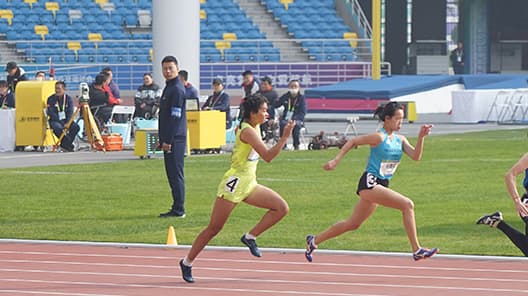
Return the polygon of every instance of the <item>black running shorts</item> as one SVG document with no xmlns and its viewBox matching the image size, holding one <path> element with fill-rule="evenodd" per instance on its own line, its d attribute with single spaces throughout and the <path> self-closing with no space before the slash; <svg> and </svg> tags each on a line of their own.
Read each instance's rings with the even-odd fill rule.
<svg viewBox="0 0 528 296">
<path fill-rule="evenodd" d="M 389 180 L 387 179 L 381 179 L 370 173 L 366 172 L 364 172 L 359 181 L 356 193 L 359 195 L 359 193 L 363 190 L 367 189 L 368 190 L 372 189 L 376 185 L 381 185 L 385 187 L 389 187 Z"/>
</svg>

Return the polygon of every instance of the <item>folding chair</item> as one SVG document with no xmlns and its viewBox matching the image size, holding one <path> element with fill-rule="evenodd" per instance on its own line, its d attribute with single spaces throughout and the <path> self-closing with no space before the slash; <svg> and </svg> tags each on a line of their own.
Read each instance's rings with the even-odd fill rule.
<svg viewBox="0 0 528 296">
<path fill-rule="evenodd" d="M 501 90 L 499 91 L 498 91 L 491 106 L 487 116 L 486 121 L 495 121 L 500 122 L 503 117 L 504 117 L 503 113 L 508 110 L 504 109 L 509 107 L 509 102 L 511 98 L 512 91 L 510 90 Z M 492 116 L 494 115 L 495 117 Z"/>
<path fill-rule="evenodd" d="M 513 93 L 512 95 L 511 104 L 513 110 L 512 111 L 511 121 L 514 122 L 521 122 L 525 120 L 526 115 L 528 111 L 528 89 L 516 89 Z"/>
<path fill-rule="evenodd" d="M 122 135 L 124 145 L 128 145 L 130 142 L 132 127 L 132 120 L 135 109 L 135 106 L 127 106 L 117 105 L 113 107 L 111 116 L 109 122 L 105 125 L 110 133 L 118 133 Z"/>
</svg>

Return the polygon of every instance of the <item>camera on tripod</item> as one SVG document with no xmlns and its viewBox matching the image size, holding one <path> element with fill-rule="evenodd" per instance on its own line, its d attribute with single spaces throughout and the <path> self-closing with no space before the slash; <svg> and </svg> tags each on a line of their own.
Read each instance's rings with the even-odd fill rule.
<svg viewBox="0 0 528 296">
<path fill-rule="evenodd" d="M 88 103 L 90 99 L 89 94 L 89 87 L 87 83 L 85 82 L 81 82 L 79 88 L 79 94 L 78 99 L 79 97 L 79 103 Z"/>
</svg>

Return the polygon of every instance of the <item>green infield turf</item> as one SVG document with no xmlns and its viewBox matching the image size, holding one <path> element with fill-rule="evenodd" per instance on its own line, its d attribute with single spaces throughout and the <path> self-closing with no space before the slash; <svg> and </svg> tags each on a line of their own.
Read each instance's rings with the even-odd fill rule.
<svg viewBox="0 0 528 296">
<path fill-rule="evenodd" d="M 190 244 L 201 229 L 207 225 L 218 182 L 229 166 L 229 154 L 205 156 L 191 156 L 186 159 L 187 218 L 183 219 L 169 218 L 158 218 L 159 213 L 167 211 L 172 202 L 162 160 L 155 159 L 84 165 L 72 165 L 0 170 L 1 185 L 0 204 L 0 238 L 165 243 L 169 225 L 174 226 L 179 244 Z M 390 187 L 414 200 L 419 237 L 422 245 L 429 247 L 438 246 L 442 253 L 459 254 L 522 255 L 499 230 L 475 224 L 475 220 L 483 214 L 501 210 L 506 220 L 524 232 L 524 224 L 517 216 L 504 186 L 503 175 L 527 149 L 527 136 L 525 130 L 504 130 L 444 136 L 427 137 L 422 161 L 415 162 L 404 156 Z M 319 232 L 350 214 L 357 200 L 355 192 L 358 179 L 364 170 L 369 149 L 362 147 L 350 152 L 334 172 L 322 171 L 322 165 L 337 154 L 337 149 L 317 151 L 285 151 L 270 164 L 260 161 L 257 175 L 260 182 L 278 192 L 289 202 L 290 212 L 286 218 L 258 239 L 260 247 L 304 248 L 305 234 Z M 399 211 L 380 207 L 361 228 L 319 245 L 323 249 L 362 250 L 411 252 Z M 220 234 L 212 241 L 210 245 L 241 246 L 238 238 L 262 216 L 263 210 L 240 204 Z"/>
</svg>

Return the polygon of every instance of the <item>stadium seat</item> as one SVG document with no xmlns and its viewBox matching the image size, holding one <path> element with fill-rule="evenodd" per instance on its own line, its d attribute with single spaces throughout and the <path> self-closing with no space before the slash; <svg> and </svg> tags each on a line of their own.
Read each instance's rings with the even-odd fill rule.
<svg viewBox="0 0 528 296">
<path fill-rule="evenodd" d="M 203 9 L 201 9 L 200 12 L 200 19 L 205 19 L 203 20 L 207 19 L 207 15 L 205 10 Z"/>
<path fill-rule="evenodd" d="M 287 10 L 289 9 L 289 5 L 293 3 L 295 1 L 291 0 L 279 0 L 279 2 L 283 4 L 286 11 Z"/>
<path fill-rule="evenodd" d="M 47 38 L 45 36 L 49 34 L 49 31 L 47 26 L 43 25 L 35 25 L 34 28 L 35 34 L 39 35 L 43 41 L 44 40 Z"/>
<path fill-rule="evenodd" d="M 60 6 L 58 2 L 46 2 L 45 5 L 46 10 L 51 11 L 51 12 L 53 16 L 54 20 L 56 20 L 57 14 L 57 12 L 60 8 Z"/>
<path fill-rule="evenodd" d="M 97 47 L 98 49 L 98 41 L 102 41 L 103 39 L 102 35 L 99 33 L 88 33 L 88 40 L 92 41 L 96 49 Z"/>
<path fill-rule="evenodd" d="M 77 61 L 78 59 L 78 52 L 82 47 L 81 48 L 81 44 L 82 43 L 78 42 L 71 41 L 67 43 L 67 47 L 68 49 L 73 51 L 76 58 Z"/>
<path fill-rule="evenodd" d="M 137 11 L 139 26 L 142 27 L 150 27 L 152 23 L 152 19 L 151 14 L 149 10 L 138 10 L 138 13 Z"/>
<path fill-rule="evenodd" d="M 102 10 L 106 11 L 109 16 L 111 16 L 114 11 L 116 10 L 115 5 L 114 3 L 105 3 L 101 5 Z"/>
<path fill-rule="evenodd" d="M 33 4 L 38 2 L 38 0 L 24 0 L 24 3 L 27 3 L 31 9 L 33 8 Z"/>
<path fill-rule="evenodd" d="M 108 3 L 110 1 L 106 0 L 95 0 L 95 3 L 99 4 L 100 7 L 103 8 L 103 5 Z"/>
<path fill-rule="evenodd" d="M 13 25 L 12 24 L 13 14 L 12 10 L 8 9 L 3 9 L 5 10 L 0 10 L 0 18 L 6 19 L 8 23 L 9 26 Z"/>
<path fill-rule="evenodd" d="M 352 48 L 356 48 L 357 46 L 357 33 L 353 32 L 345 32 L 343 35 L 343 39 L 350 40 L 350 45 Z"/>
</svg>

